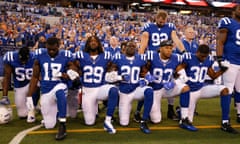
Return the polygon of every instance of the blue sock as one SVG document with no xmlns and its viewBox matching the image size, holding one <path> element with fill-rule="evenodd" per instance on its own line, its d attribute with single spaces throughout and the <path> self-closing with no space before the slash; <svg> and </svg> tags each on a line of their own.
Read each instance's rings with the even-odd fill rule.
<svg viewBox="0 0 240 144">
<path fill-rule="evenodd" d="M 236 103 L 240 103 L 240 93 L 235 91 L 234 98 Z"/>
<path fill-rule="evenodd" d="M 59 118 L 66 118 L 67 105 L 67 101 L 65 91 L 63 90 L 58 90 L 56 93 L 57 102 L 58 114 Z"/>
<path fill-rule="evenodd" d="M 148 88 L 144 91 L 144 110 L 142 119 L 144 120 L 148 120 L 150 111 L 151 111 L 152 106 L 153 102 L 153 89 L 149 88 Z"/>
<path fill-rule="evenodd" d="M 40 96 L 40 88 L 38 88 L 36 92 L 32 95 L 33 103 L 35 107 L 37 106 Z"/>
<path fill-rule="evenodd" d="M 223 95 L 225 96 L 221 96 L 220 101 L 221 101 L 222 115 L 222 120 L 229 120 L 230 105 L 231 101 L 231 95 Z"/>
<path fill-rule="evenodd" d="M 115 87 L 113 87 L 109 90 L 109 94 L 107 106 L 108 106 L 107 109 L 107 116 L 113 116 L 114 110 L 115 112 L 115 108 L 117 105 L 119 96 L 118 89 Z"/>
<path fill-rule="evenodd" d="M 144 103 L 144 100 L 139 100 L 137 104 L 137 108 L 136 111 L 139 112 L 140 112 L 142 107 Z"/>
<path fill-rule="evenodd" d="M 186 108 L 189 106 L 190 95 L 190 91 L 186 91 L 188 92 L 182 93 L 180 95 L 180 105 L 181 107 Z"/>
</svg>

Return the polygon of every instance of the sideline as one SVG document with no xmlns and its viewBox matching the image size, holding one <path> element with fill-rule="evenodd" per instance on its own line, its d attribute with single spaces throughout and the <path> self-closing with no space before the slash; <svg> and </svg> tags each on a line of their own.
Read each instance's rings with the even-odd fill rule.
<svg viewBox="0 0 240 144">
<path fill-rule="evenodd" d="M 94 129 L 75 129 L 67 130 L 68 133 L 81 133 L 98 132 L 102 132 L 105 130 L 102 128 L 96 128 Z M 41 130 L 39 131 L 31 131 L 28 133 L 29 135 L 40 134 L 46 134 L 55 133 L 58 131 L 56 130 Z M 169 130 L 182 129 L 177 126 L 170 126 L 166 127 L 150 127 L 151 130 Z M 196 128 L 201 129 L 211 129 L 220 128 L 220 126 L 218 125 L 207 125 L 203 126 L 196 126 Z M 140 129 L 138 128 L 128 128 L 124 127 L 126 128 L 117 128 L 117 131 L 135 131 Z M 232 125 L 232 127 L 236 128 L 240 128 L 240 125 Z"/>
<path fill-rule="evenodd" d="M 9 144 L 19 144 L 26 135 L 30 132 L 38 129 L 42 127 L 44 125 L 42 124 L 35 126 L 27 129 L 20 132 L 11 140 Z"/>
</svg>

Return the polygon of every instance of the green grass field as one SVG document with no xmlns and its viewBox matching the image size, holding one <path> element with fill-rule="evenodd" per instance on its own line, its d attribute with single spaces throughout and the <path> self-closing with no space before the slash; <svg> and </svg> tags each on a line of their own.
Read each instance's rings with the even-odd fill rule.
<svg viewBox="0 0 240 144">
<path fill-rule="evenodd" d="M 82 113 L 80 112 L 77 119 L 68 119 L 67 126 L 68 135 L 65 140 L 61 141 L 55 141 L 54 137 L 56 132 L 57 132 L 57 128 L 51 130 L 47 130 L 43 128 L 34 131 L 27 134 L 21 142 L 21 144 L 53 144 L 57 143 L 66 144 L 137 144 L 141 143 L 146 144 L 217 144 L 227 144 L 225 143 L 234 144 L 238 144 L 240 141 L 240 134 L 235 135 L 224 132 L 220 130 L 221 115 L 220 106 L 220 100 L 218 97 L 213 99 L 203 99 L 198 102 L 197 110 L 200 115 L 196 116 L 195 115 L 194 124 L 200 130 L 196 132 L 190 132 L 179 128 L 177 122 L 170 120 L 166 118 L 167 104 L 166 98 L 162 101 L 163 107 L 162 114 L 163 112 L 163 118 L 161 124 L 153 124 L 149 123 L 149 126 L 153 133 L 147 135 L 143 133 L 139 130 L 139 125 L 133 121 L 131 116 L 130 126 L 126 127 L 121 127 L 118 123 L 118 121 L 114 124 L 118 132 L 114 135 L 107 134 L 103 129 L 103 122 L 105 113 L 104 111 L 100 113 L 100 116 L 97 120 L 96 125 L 92 126 L 86 126 L 84 125 Z M 10 142 L 18 133 L 26 129 L 40 124 L 41 118 L 39 114 L 37 118 L 39 120 L 35 124 L 30 124 L 26 123 L 26 120 L 21 120 L 16 117 L 16 110 L 14 106 L 13 108 L 15 117 L 13 119 L 10 123 L 4 125 L 0 125 L 0 144 L 6 144 Z M 231 110 L 232 126 L 236 128 L 240 133 L 240 124 L 236 124 L 236 112 L 232 104 Z M 178 105 L 178 97 L 176 99 L 175 105 Z M 116 116 L 117 118 L 117 111 Z"/>
</svg>

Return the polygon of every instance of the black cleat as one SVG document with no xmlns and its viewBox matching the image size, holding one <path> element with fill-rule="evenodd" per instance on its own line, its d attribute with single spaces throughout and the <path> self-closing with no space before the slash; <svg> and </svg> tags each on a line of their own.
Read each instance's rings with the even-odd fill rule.
<svg viewBox="0 0 240 144">
<path fill-rule="evenodd" d="M 222 130 L 229 133 L 234 134 L 238 134 L 239 132 L 235 130 L 235 129 L 231 127 L 230 123 L 226 122 L 225 124 L 224 122 L 221 126 L 221 130 Z"/>
<path fill-rule="evenodd" d="M 237 123 L 240 123 L 240 114 L 237 114 L 237 120 L 236 118 Z"/>
<path fill-rule="evenodd" d="M 178 121 L 179 119 L 177 115 L 175 113 L 173 107 L 173 105 L 168 105 L 167 119 L 168 118 L 174 120 L 174 121 Z"/>
<path fill-rule="evenodd" d="M 197 131 L 198 129 L 192 125 L 192 123 L 188 120 L 190 119 L 186 118 L 181 120 L 180 121 L 180 125 L 179 123 L 180 128 L 181 128 L 191 131 Z"/>
<path fill-rule="evenodd" d="M 133 120 L 138 123 L 140 123 L 141 119 L 142 119 L 139 112 L 136 112 L 134 115 L 134 119 Z"/>
<path fill-rule="evenodd" d="M 151 132 L 147 125 L 146 121 L 141 120 L 140 123 L 140 129 L 143 133 L 148 134 L 152 133 Z"/>
<path fill-rule="evenodd" d="M 67 135 L 66 130 L 66 126 L 64 122 L 60 122 L 58 132 L 55 138 L 57 140 L 63 140 Z"/>
</svg>

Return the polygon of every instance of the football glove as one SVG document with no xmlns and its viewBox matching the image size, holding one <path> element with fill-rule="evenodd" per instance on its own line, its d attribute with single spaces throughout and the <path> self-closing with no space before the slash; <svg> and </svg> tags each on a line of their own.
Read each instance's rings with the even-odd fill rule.
<svg viewBox="0 0 240 144">
<path fill-rule="evenodd" d="M 170 90 L 174 88 L 175 87 L 175 83 L 172 81 L 168 82 L 167 82 L 163 84 L 164 89 L 166 90 Z"/>
<path fill-rule="evenodd" d="M 217 59 L 216 59 L 218 63 L 219 67 L 221 71 L 226 71 L 230 65 L 230 63 L 226 61 L 224 61 L 222 56 L 217 56 Z"/>
<path fill-rule="evenodd" d="M 143 87 L 148 85 L 148 81 L 144 79 L 140 79 L 139 82 L 138 82 L 140 87 Z"/>
<path fill-rule="evenodd" d="M 118 75 L 118 72 L 116 71 L 110 71 L 112 72 L 107 72 L 105 75 L 105 81 L 110 83 L 114 83 L 120 80 L 122 80 L 122 77 Z"/>
<path fill-rule="evenodd" d="M 145 77 L 146 80 L 150 83 L 154 81 L 155 79 L 156 78 L 152 75 L 148 73 Z"/>
<path fill-rule="evenodd" d="M 3 96 L 1 100 L 0 99 L 0 104 L 5 105 L 10 105 L 10 101 L 8 97 L 9 96 Z"/>
<path fill-rule="evenodd" d="M 122 75 L 122 80 L 126 82 L 129 82 L 130 80 L 130 75 L 126 74 L 124 75 Z"/>
<path fill-rule="evenodd" d="M 77 78 L 78 76 L 79 78 L 79 74 L 75 71 L 71 69 L 69 69 L 68 71 L 67 69 L 67 74 L 71 80 L 73 80 Z"/>
</svg>

